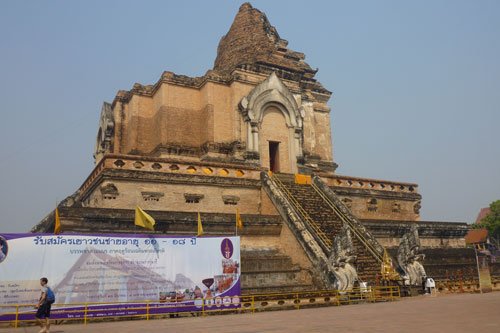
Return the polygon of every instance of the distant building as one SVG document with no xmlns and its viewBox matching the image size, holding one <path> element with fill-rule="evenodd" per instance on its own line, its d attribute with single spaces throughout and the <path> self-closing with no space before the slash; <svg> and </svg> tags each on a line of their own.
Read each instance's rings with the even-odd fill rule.
<svg viewBox="0 0 500 333">
<path fill-rule="evenodd" d="M 488 239 L 488 231 L 485 229 L 476 229 L 474 230 L 470 230 L 467 235 L 465 239 L 467 243 L 472 245 L 479 249 L 486 248 L 485 244 L 487 243 Z"/>
<path fill-rule="evenodd" d="M 483 218 L 488 214 L 491 212 L 490 208 L 482 208 L 479 213 L 476 219 L 475 223 L 480 223 Z"/>
</svg>

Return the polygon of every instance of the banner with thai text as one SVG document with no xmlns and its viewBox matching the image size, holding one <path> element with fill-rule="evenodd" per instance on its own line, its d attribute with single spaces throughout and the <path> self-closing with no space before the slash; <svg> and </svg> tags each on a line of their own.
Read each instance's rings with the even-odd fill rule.
<svg viewBox="0 0 500 333">
<path fill-rule="evenodd" d="M 95 235 L 9 234 L 0 234 L 0 307 L 0 322 L 13 320 L 15 305 L 37 304 L 41 293 L 40 278 L 45 276 L 56 296 L 52 318 L 59 319 L 83 318 L 82 304 L 89 303 L 85 312 L 87 318 L 98 317 L 134 315 L 177 312 L 197 311 L 202 307 L 206 310 L 239 307 L 240 283 L 240 250 L 239 237 L 179 237 L 148 235 Z M 32 308 L 17 308 L 19 320 L 33 319 Z M 144 310 L 136 303 L 126 304 L 124 302 L 145 302 Z M 57 308 L 66 310 L 58 313 Z"/>
</svg>

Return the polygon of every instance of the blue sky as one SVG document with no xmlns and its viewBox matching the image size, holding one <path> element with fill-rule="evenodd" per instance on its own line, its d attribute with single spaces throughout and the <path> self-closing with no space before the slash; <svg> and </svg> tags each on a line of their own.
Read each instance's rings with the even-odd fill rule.
<svg viewBox="0 0 500 333">
<path fill-rule="evenodd" d="M 457 221 L 473 222 L 480 208 L 500 198 L 500 19 L 500 1 L 435 1 L 251 1 L 252 5 L 266 13 L 270 21 L 293 50 L 305 53 L 307 62 L 319 71 L 316 78 L 334 94 L 330 100 L 334 154 L 338 174 L 418 183 L 423 199 L 422 220 Z M 4 1 L 0 2 L 0 154 L 0 232 L 25 232 L 54 208 L 56 200 L 61 200 L 78 188 L 93 168 L 92 155 L 102 102 L 111 102 L 118 90 L 131 88 L 135 82 L 150 84 L 156 82 L 165 70 L 191 76 L 200 76 L 213 66 L 219 39 L 227 32 L 240 5 L 241 1 Z"/>
</svg>

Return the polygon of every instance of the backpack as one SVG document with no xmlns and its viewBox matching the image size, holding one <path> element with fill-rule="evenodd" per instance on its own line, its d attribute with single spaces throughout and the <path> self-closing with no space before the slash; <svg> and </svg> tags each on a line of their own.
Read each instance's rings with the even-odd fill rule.
<svg viewBox="0 0 500 333">
<path fill-rule="evenodd" d="M 55 296 L 53 291 L 48 287 L 47 286 L 47 290 L 46 301 L 50 304 L 51 304 L 55 302 Z"/>
</svg>

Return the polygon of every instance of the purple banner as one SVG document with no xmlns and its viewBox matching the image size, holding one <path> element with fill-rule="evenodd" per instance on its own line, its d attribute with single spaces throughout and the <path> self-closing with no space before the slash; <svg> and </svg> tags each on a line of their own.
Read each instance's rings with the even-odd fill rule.
<svg viewBox="0 0 500 333">
<path fill-rule="evenodd" d="M 172 313 L 228 310 L 240 307 L 240 260 L 239 237 L 218 238 L 214 237 L 167 237 L 144 235 L 66 235 L 0 234 L 3 254 L 0 266 L 0 322 L 16 320 L 16 305 L 20 305 L 17 316 L 18 320 L 34 320 L 35 309 L 28 304 L 35 304 L 40 296 L 40 277 L 47 277 L 51 288 L 55 293 L 56 299 L 51 318 L 58 319 L 72 319 L 167 314 Z"/>
</svg>

